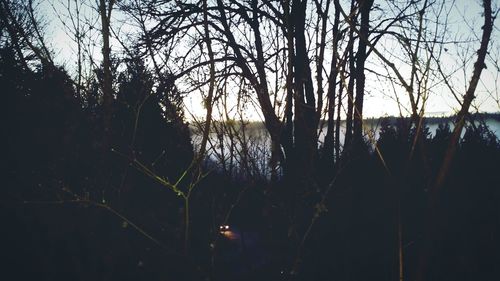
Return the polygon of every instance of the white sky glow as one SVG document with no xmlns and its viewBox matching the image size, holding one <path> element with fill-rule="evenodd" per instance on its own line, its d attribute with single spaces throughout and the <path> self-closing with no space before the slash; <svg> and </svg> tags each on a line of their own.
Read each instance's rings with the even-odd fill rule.
<svg viewBox="0 0 500 281">
<path fill-rule="evenodd" d="M 482 8 L 478 0 L 456 0 L 444 8 L 449 10 L 448 24 L 443 40 L 455 41 L 459 43 L 444 44 L 440 60 L 440 65 L 444 73 L 449 74 L 448 78 L 457 94 L 462 96 L 469 81 L 476 51 L 479 47 L 479 38 L 483 19 L 481 13 Z M 401 87 L 396 84 L 390 83 L 390 79 L 375 75 L 372 72 L 395 77 L 393 73 L 372 53 L 367 62 L 366 67 L 371 71 L 366 71 L 366 91 L 364 105 L 364 117 L 374 117 L 390 115 L 398 116 L 400 112 L 404 115 L 409 115 L 409 103 L 408 96 Z M 70 72 L 76 68 L 76 44 L 68 34 L 70 23 L 68 19 L 68 12 L 65 6 L 69 3 L 74 6 L 75 0 L 41 0 L 41 14 L 47 21 L 47 40 L 55 52 L 55 57 L 58 63 L 66 66 Z M 499 68 L 500 62 L 499 21 L 496 20 L 490 46 L 490 52 L 486 62 L 487 68 L 483 71 L 474 102 L 474 109 L 483 112 L 500 112 L 499 93 L 500 85 Z M 428 82 L 429 97 L 426 103 L 426 116 L 437 116 L 453 114 L 460 105 L 438 75 L 434 75 L 433 80 Z M 94 24 L 93 29 L 88 32 L 89 38 L 87 43 L 93 45 L 89 54 L 96 62 L 100 61 L 100 47 L 101 41 L 98 33 L 100 26 L 96 12 L 91 6 L 97 7 L 94 0 L 83 0 L 81 17 Z M 408 60 L 400 45 L 390 38 L 383 38 L 376 47 L 396 64 L 403 75 L 408 76 L 410 72 L 409 65 L 402 63 Z M 203 118 L 205 110 L 202 103 L 202 92 L 187 94 L 185 102 L 187 112 L 199 118 Z M 112 25 L 122 35 L 135 32 L 130 21 L 120 11 L 115 10 Z M 258 120 L 262 119 L 260 112 L 256 107 L 255 96 L 245 101 L 247 109 L 244 117 L 249 119 Z M 379 5 L 384 12 L 390 10 L 390 4 L 398 1 L 381 0 L 374 3 Z M 112 41 L 112 50 L 115 54 L 121 52 L 121 47 L 115 37 Z M 227 99 L 227 104 L 236 104 L 235 95 L 230 95 Z M 232 87 L 227 87 L 226 91 L 234 93 L 238 91 L 234 82 Z M 493 2 L 493 10 L 498 9 L 498 3 Z M 432 21 L 432 13 L 438 13 L 431 10 L 428 21 Z M 378 17 L 375 11 L 371 18 Z M 128 38 L 123 37 L 123 41 L 127 42 Z M 429 28 L 435 26 L 429 22 Z M 186 87 L 178 85 L 181 89 Z M 216 118 L 219 113 L 215 112 Z"/>
</svg>

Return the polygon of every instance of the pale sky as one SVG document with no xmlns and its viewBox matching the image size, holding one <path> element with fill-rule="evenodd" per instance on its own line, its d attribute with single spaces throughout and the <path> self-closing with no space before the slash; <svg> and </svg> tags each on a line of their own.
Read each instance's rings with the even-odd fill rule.
<svg viewBox="0 0 500 281">
<path fill-rule="evenodd" d="M 445 46 L 448 50 L 441 56 L 441 66 L 446 73 L 454 73 L 450 78 L 457 93 L 462 95 L 469 80 L 472 70 L 472 64 L 475 60 L 475 51 L 479 46 L 478 36 L 480 36 L 483 19 L 481 15 L 481 7 L 477 0 L 458 0 L 450 13 L 449 28 L 450 39 L 465 40 L 472 40 L 466 53 L 462 49 L 464 45 L 450 44 Z M 52 47 L 56 54 L 57 62 L 64 65 L 70 70 L 75 69 L 76 61 L 76 51 L 75 44 L 65 32 L 61 19 L 67 24 L 71 24 L 67 17 L 67 11 L 61 3 L 67 4 L 68 0 L 41 0 L 41 9 L 47 22 L 47 41 Z M 499 49 L 500 29 L 499 19 L 497 20 L 490 45 L 490 55 L 487 62 L 487 68 L 483 71 L 480 84 L 476 92 L 476 97 L 474 104 L 481 112 L 500 112 L 499 97 L 500 81 L 498 65 L 500 64 L 500 53 Z M 399 108 L 395 97 L 393 85 L 371 73 L 366 72 L 367 78 L 364 112 L 364 117 L 374 117 L 388 115 L 399 115 Z M 431 90 L 426 106 L 427 115 L 445 115 L 452 114 L 460 106 L 443 83 L 435 83 Z M 93 55 L 98 62 L 100 58 L 100 39 L 98 31 L 100 25 L 96 12 L 85 6 L 82 10 L 83 16 L 94 22 L 94 30 Z M 199 94 L 191 94 L 185 101 L 187 111 L 199 117 L 204 116 L 204 111 Z M 392 58 L 396 64 L 401 57 L 398 48 L 393 46 L 391 39 L 380 41 L 378 46 L 387 56 Z M 387 74 L 387 70 L 373 53 L 367 62 L 367 67 L 378 72 Z M 408 97 L 401 88 L 396 88 L 402 107 L 403 114 L 407 116 Z M 260 112 L 251 106 L 249 101 L 246 115 L 250 119 L 259 119 Z M 112 24 L 117 29 L 122 27 L 121 21 L 123 17 L 119 12 L 114 11 L 115 20 Z M 112 39 L 112 50 L 117 53 L 120 49 L 118 41 Z M 399 70 L 404 74 L 410 72 L 408 67 L 403 64 L 399 64 Z M 468 62 L 464 72 L 461 68 L 463 59 Z M 493 1 L 493 9 L 498 9 L 499 4 Z M 375 4 L 385 5 L 385 1 L 376 1 Z M 56 10 L 61 18 L 56 17 Z M 496 60 L 496 66 L 492 61 Z M 121 30 L 126 31 L 127 27 Z"/>
</svg>

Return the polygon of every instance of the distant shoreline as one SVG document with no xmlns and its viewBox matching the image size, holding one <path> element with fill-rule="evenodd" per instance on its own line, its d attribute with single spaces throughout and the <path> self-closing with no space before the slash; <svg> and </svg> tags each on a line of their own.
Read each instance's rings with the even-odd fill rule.
<svg viewBox="0 0 500 281">
<path fill-rule="evenodd" d="M 453 122 L 456 116 L 457 115 L 450 115 L 441 117 L 433 116 L 427 117 L 425 116 L 423 117 L 427 125 L 437 125 L 441 123 L 445 123 Z M 388 119 L 390 124 L 395 124 L 397 120 L 401 120 L 401 117 L 395 116 L 384 116 L 380 117 L 373 117 L 365 118 L 364 122 L 367 126 L 372 127 L 375 125 L 379 124 L 382 119 Z M 476 113 L 470 114 L 473 119 L 478 121 L 482 119 L 492 119 L 496 121 L 500 122 L 500 112 L 495 113 Z M 247 130 L 261 129 L 265 129 L 264 123 L 261 121 L 249 120 L 245 120 L 245 125 Z M 193 122 L 189 122 L 189 126 L 192 133 L 196 134 L 197 126 Z M 240 120 L 233 120 L 229 122 L 236 127 L 238 130 L 241 124 Z M 326 127 L 327 120 L 320 120 L 320 127 Z M 222 122 L 214 119 L 213 123 L 218 125 Z M 342 126 L 345 123 L 346 119 L 341 119 Z M 411 117 L 403 117 L 403 120 L 407 120 Z"/>
</svg>

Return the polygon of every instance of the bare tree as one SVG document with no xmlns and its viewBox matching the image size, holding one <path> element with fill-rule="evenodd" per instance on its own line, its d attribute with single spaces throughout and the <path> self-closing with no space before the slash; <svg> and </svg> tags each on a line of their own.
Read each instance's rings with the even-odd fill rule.
<svg viewBox="0 0 500 281">
<path fill-rule="evenodd" d="M 111 22 L 111 17 L 115 2 L 114 0 L 99 0 L 97 4 L 101 22 L 101 35 L 103 44 L 102 47 L 102 62 L 103 74 L 102 81 L 103 103 L 104 117 L 103 115 L 104 139 L 104 143 L 103 147 L 105 152 L 109 149 L 109 137 L 111 133 L 112 106 L 113 100 L 112 76 L 111 69 L 111 51 L 110 42 L 111 32 L 110 28 Z"/>
<path fill-rule="evenodd" d="M 29 67 L 27 55 L 24 53 L 27 51 L 34 55 L 35 58 L 45 67 L 53 68 L 54 64 L 51 54 L 46 45 L 40 25 L 40 19 L 38 19 L 34 6 L 36 4 L 31 0 L 18 2 L 6 0 L 2 0 L 0 3 L 0 13 L 2 25 L 4 25 L 19 58 L 25 67 Z"/>
</svg>

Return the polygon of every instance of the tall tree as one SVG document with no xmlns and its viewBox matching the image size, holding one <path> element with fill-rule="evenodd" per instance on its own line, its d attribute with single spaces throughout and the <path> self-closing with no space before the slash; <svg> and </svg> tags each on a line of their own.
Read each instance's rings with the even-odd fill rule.
<svg viewBox="0 0 500 281">
<path fill-rule="evenodd" d="M 103 74 L 102 81 L 103 103 L 102 102 L 103 110 L 103 149 L 106 154 L 110 147 L 109 139 L 111 134 L 112 107 L 113 99 L 112 74 L 111 69 L 111 49 L 110 45 L 111 29 L 110 31 L 111 17 L 115 0 L 98 0 L 98 9 L 101 23 L 102 51 L 102 68 Z"/>
<path fill-rule="evenodd" d="M 359 36 L 363 40 L 359 40 L 357 53 L 356 54 L 356 69 L 354 75 L 356 79 L 356 94 L 354 106 L 354 123 L 353 129 L 356 142 L 362 141 L 363 125 L 363 106 L 365 86 L 365 63 L 367 55 L 367 43 L 369 34 L 370 14 L 374 0 L 358 0 L 358 2 L 360 13 L 360 23 Z"/>
</svg>

